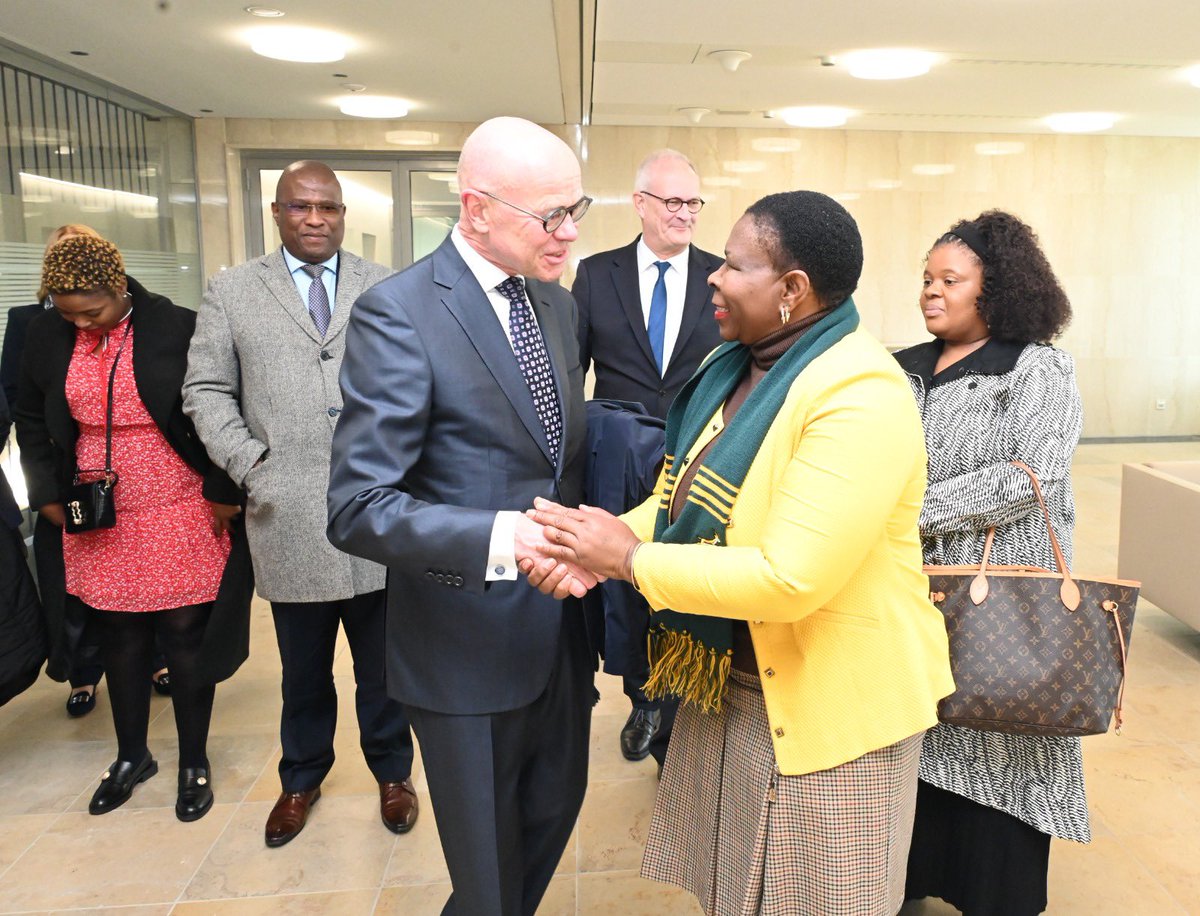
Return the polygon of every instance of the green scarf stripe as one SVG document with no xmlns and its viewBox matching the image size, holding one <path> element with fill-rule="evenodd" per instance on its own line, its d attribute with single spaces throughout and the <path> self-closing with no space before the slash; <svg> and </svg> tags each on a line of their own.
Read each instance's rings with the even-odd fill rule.
<svg viewBox="0 0 1200 916">
<path fill-rule="evenodd" d="M 694 480 L 689 493 L 689 498 L 696 497 L 700 499 L 706 504 L 714 507 L 721 518 L 728 518 L 732 510 L 733 500 L 722 498 L 720 494 L 714 494 L 698 477 Z"/>
<path fill-rule="evenodd" d="M 731 506 L 736 500 L 739 490 L 722 483 L 717 477 L 702 466 L 698 471 L 693 481 L 693 486 L 699 484 L 716 499 Z"/>
<path fill-rule="evenodd" d="M 707 512 L 723 527 L 728 523 L 729 517 L 728 513 L 721 506 L 715 506 L 703 498 L 703 494 L 697 494 L 694 490 L 687 495 L 686 501 L 695 505 Z"/>
<path fill-rule="evenodd" d="M 714 490 L 719 490 L 727 494 L 731 501 L 734 500 L 740 491 L 739 487 L 730 483 L 722 478 L 710 469 L 702 466 L 697 473 L 697 477 L 703 476 L 713 486 Z"/>
<path fill-rule="evenodd" d="M 712 418 L 745 376 L 751 361 L 750 347 L 730 341 L 715 350 L 685 385 L 669 410 L 666 431 L 666 489 L 656 517 L 654 542 L 723 545 L 732 508 L 748 470 L 797 377 L 811 363 L 858 327 L 859 316 L 852 299 L 848 298 L 799 337 L 755 387 L 715 443 L 694 477 L 685 504 L 675 522 L 670 521 L 671 495 L 683 466 L 676 468 L 675 456 L 690 454 Z M 676 695 L 706 711 L 719 711 L 732 655 L 732 620 L 684 613 L 668 609 L 655 613 L 650 636 L 651 673 L 644 690 L 649 698 Z"/>
</svg>

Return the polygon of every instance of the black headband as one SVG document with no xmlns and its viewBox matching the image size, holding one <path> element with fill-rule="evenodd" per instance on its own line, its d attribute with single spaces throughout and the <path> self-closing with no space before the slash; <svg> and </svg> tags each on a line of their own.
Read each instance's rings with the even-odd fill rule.
<svg viewBox="0 0 1200 916">
<path fill-rule="evenodd" d="M 972 223 L 962 223 L 951 230 L 951 234 L 963 242 L 982 262 L 987 263 L 988 259 L 988 247 L 980 232 Z"/>
</svg>

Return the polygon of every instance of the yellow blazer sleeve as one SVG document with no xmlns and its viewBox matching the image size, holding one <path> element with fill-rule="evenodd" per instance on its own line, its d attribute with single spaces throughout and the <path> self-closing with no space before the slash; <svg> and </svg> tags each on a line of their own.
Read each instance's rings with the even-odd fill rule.
<svg viewBox="0 0 1200 916">
<path fill-rule="evenodd" d="M 637 552 L 635 574 L 640 589 L 652 608 L 739 619 L 792 623 L 816 611 L 840 591 L 885 533 L 885 528 L 914 477 L 914 462 L 920 462 L 920 475 L 924 475 L 923 439 L 911 394 L 900 376 L 872 372 L 847 378 L 797 405 L 786 402 L 754 461 L 733 510 L 735 524 L 728 533 L 735 540 L 749 528 L 761 531 L 756 543 L 725 546 L 648 544 Z M 762 462 L 782 468 L 773 480 L 757 467 Z M 769 449 L 792 450 L 791 456 L 772 463 Z"/>
</svg>

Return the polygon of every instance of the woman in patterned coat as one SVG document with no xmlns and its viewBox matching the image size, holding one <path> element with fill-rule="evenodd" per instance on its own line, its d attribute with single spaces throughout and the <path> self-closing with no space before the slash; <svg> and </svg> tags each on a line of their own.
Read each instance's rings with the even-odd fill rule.
<svg viewBox="0 0 1200 916">
<path fill-rule="evenodd" d="M 208 622 L 216 600 L 249 602 L 248 558 L 229 563 L 233 520 L 239 512 L 240 490 L 212 464 L 182 409 L 181 388 L 196 314 L 147 291 L 126 275 L 117 247 L 99 237 L 77 236 L 59 242 L 44 257 L 43 278 L 54 307 L 31 320 L 23 356 L 16 425 L 31 506 L 57 528 L 80 513 L 70 494 L 75 473 L 90 482 L 106 464 L 108 418 L 111 414 L 111 468 L 119 475 L 113 494 L 117 522 L 111 527 L 61 534 L 68 602 L 98 625 L 119 752 L 90 801 L 89 813 L 104 814 L 127 802 L 135 786 L 156 774 L 158 765 L 147 746 L 150 681 L 146 676 L 158 635 L 167 654 L 173 681 L 172 699 L 179 742 L 178 819 L 189 822 L 205 815 L 214 801 L 205 746 L 215 689 L 200 669 Z"/>
<path fill-rule="evenodd" d="M 920 301 L 926 326 L 936 339 L 895 354 L 908 375 L 921 410 L 929 459 L 928 485 L 919 522 L 926 564 L 971 565 L 980 563 L 987 529 L 996 527 L 990 563 L 1056 568 L 1044 520 L 1027 475 L 1008 463 L 1020 459 L 1037 473 L 1064 554 L 1070 562 L 1075 513 L 1070 476 L 1071 460 L 1081 432 L 1082 412 L 1071 356 L 1049 345 L 1070 320 L 1070 305 L 1031 229 L 1014 215 L 991 210 L 970 221 L 961 221 L 937 240 L 927 257 Z M 1020 736 L 940 724 L 926 733 L 922 752 L 916 816 L 905 897 L 940 896 L 970 916 L 1023 916 L 1045 910 L 1050 836 L 1084 842 L 1091 840 L 1079 738 Z"/>
</svg>

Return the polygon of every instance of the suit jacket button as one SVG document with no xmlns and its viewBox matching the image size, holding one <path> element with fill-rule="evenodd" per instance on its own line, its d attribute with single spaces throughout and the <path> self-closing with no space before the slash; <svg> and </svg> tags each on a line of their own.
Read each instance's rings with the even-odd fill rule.
<svg viewBox="0 0 1200 916">
<path fill-rule="evenodd" d="M 333 358 L 332 354 L 327 350 L 322 350 L 320 353 L 320 357 L 322 361 L 327 361 Z"/>
<path fill-rule="evenodd" d="M 440 584 L 444 584 L 446 579 L 445 575 L 438 573 L 435 577 L 436 581 Z"/>
<path fill-rule="evenodd" d="M 453 586 L 461 588 L 464 584 L 464 579 L 460 576 L 455 576 L 453 580 Z"/>
<path fill-rule="evenodd" d="M 433 580 L 435 575 L 431 570 L 427 570 L 424 576 L 428 579 Z"/>
<path fill-rule="evenodd" d="M 330 417 L 337 417 L 341 411 L 341 409 L 336 407 L 330 407 L 327 412 Z"/>
<path fill-rule="evenodd" d="M 659 397 L 665 397 L 667 393 L 668 392 L 664 389 L 659 389 L 657 393 Z"/>
</svg>

